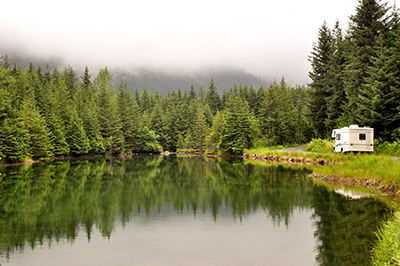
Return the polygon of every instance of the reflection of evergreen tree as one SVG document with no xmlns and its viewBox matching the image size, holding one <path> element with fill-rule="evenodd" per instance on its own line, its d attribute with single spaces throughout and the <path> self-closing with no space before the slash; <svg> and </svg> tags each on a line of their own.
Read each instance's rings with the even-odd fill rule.
<svg viewBox="0 0 400 266">
<path fill-rule="evenodd" d="M 309 171 L 305 169 L 293 169 L 275 165 L 263 166 L 253 163 L 243 163 L 243 159 L 223 160 L 211 160 L 200 157 L 140 157 L 115 159 L 111 162 L 106 159 L 92 160 L 58 161 L 32 165 L 21 169 L 1 169 L 0 196 L 0 254 L 7 256 L 18 250 L 22 250 L 27 243 L 32 249 L 49 241 L 49 245 L 64 239 L 73 243 L 80 229 L 85 232 L 89 242 L 93 232 L 98 229 L 103 237 L 110 238 L 119 218 L 125 226 L 132 218 L 133 212 L 148 215 L 152 212 L 171 205 L 177 213 L 191 212 L 195 215 L 201 211 L 218 221 L 222 208 L 230 210 L 234 218 L 241 219 L 261 208 L 276 225 L 283 223 L 289 228 L 294 209 L 310 209 L 314 204 L 316 219 L 317 230 L 316 234 L 320 240 L 318 259 L 326 265 L 331 261 L 341 261 L 346 254 L 340 246 L 347 242 L 351 243 L 351 252 L 359 254 L 352 257 L 366 259 L 372 238 L 365 237 L 368 228 L 375 228 L 385 209 L 381 210 L 381 205 L 369 200 L 361 202 L 347 202 L 337 196 L 322 189 L 316 190 L 310 180 L 303 178 Z M 344 226 L 345 232 L 350 232 L 351 240 L 341 230 Z"/>
<path fill-rule="evenodd" d="M 315 234 L 319 240 L 317 248 L 318 250 L 317 261 L 322 265 L 369 265 L 369 253 L 376 238 L 374 234 L 383 216 L 389 211 L 383 204 L 373 199 L 353 200 L 349 200 L 338 194 L 330 192 L 323 187 L 314 187 L 313 191 L 314 197 L 313 203 L 315 212 L 314 216 L 316 229 Z"/>
</svg>

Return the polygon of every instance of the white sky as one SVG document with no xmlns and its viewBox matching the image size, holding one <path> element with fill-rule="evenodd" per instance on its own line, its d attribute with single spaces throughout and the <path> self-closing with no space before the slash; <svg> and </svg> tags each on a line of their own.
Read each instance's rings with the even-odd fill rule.
<svg viewBox="0 0 400 266">
<path fill-rule="evenodd" d="M 1 2 L 0 29 L 0 54 L 8 53 L 12 47 L 21 49 L 25 52 L 43 57 L 60 57 L 73 66 L 89 66 L 129 68 L 146 66 L 174 70 L 196 70 L 206 67 L 230 66 L 244 69 L 251 73 L 262 77 L 273 76 L 279 79 L 284 75 L 286 79 L 297 84 L 304 84 L 308 82 L 308 72 L 310 68 L 308 57 L 312 48 L 312 43 L 317 41 L 318 30 L 325 19 L 331 28 L 337 19 L 341 22 L 342 28 L 347 29 L 349 16 L 355 14 L 355 8 L 358 4 L 358 0 L 258 0 L 236 1 L 205 0 L 201 1 L 177 0 L 164 1 L 158 0 L 123 1 L 119 0 L 109 1 L 42 1 L 14 1 L 10 0 Z"/>
</svg>

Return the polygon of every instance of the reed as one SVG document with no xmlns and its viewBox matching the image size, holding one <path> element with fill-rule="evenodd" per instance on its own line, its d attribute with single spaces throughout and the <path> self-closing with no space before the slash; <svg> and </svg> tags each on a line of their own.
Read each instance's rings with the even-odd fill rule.
<svg viewBox="0 0 400 266">
<path fill-rule="evenodd" d="M 400 265 L 400 230 L 399 232 L 400 224 L 400 211 L 397 211 L 387 222 L 383 224 L 380 230 L 376 233 L 378 240 L 375 247 L 372 252 L 372 264 L 377 266 L 394 265 Z"/>
</svg>

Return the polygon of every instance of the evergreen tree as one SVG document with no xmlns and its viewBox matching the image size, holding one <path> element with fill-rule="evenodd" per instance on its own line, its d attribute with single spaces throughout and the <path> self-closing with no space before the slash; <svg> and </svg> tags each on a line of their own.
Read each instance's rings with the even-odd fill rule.
<svg viewBox="0 0 400 266">
<path fill-rule="evenodd" d="M 29 143 L 30 153 L 34 158 L 45 157 L 53 156 L 53 147 L 51 143 L 49 131 L 48 130 L 44 118 L 40 114 L 33 102 L 26 100 L 23 105 L 23 117 L 25 126 L 29 133 Z"/>
<path fill-rule="evenodd" d="M 255 116 L 258 116 L 258 100 L 257 91 L 251 86 L 248 93 L 248 100 L 249 106 Z"/>
<path fill-rule="evenodd" d="M 98 108 L 99 106 L 98 117 L 100 125 L 100 131 L 102 136 L 105 141 L 110 154 L 122 152 L 124 145 L 124 139 L 121 131 L 122 125 L 119 115 L 116 95 L 114 90 L 112 74 L 108 72 L 107 68 L 100 70 L 98 75 L 94 80 L 94 88 L 96 89 L 98 96 L 97 103 Z"/>
<path fill-rule="evenodd" d="M 168 126 L 168 132 L 167 134 L 169 138 L 169 142 L 166 147 L 168 151 L 174 151 L 178 148 L 179 140 L 179 134 L 183 126 L 181 117 L 180 106 L 180 102 L 177 94 L 174 90 L 168 102 L 168 105 L 166 109 L 166 118 Z"/>
<path fill-rule="evenodd" d="M 100 124 L 98 115 L 99 109 L 97 103 L 97 95 L 94 87 L 91 81 L 91 74 L 89 74 L 88 67 L 85 67 L 84 73 L 81 77 L 81 82 L 79 85 L 79 94 L 82 94 L 83 100 L 83 105 L 79 108 L 79 115 L 82 120 L 84 129 L 89 142 L 90 148 L 89 153 L 94 154 L 101 154 L 106 151 L 105 142 L 103 139 L 100 129 Z"/>
<path fill-rule="evenodd" d="M 328 64 L 328 71 L 327 76 L 328 80 L 327 84 L 328 88 L 328 96 L 326 97 L 327 109 L 326 107 L 327 116 L 325 121 L 325 125 L 328 130 L 341 127 L 346 125 L 339 125 L 339 117 L 345 117 L 346 94 L 345 93 L 343 79 L 343 73 L 345 64 L 345 60 L 343 52 L 343 40 L 342 31 L 339 22 L 337 21 L 332 31 L 332 51 L 331 58 Z"/>
<path fill-rule="evenodd" d="M 168 121 L 167 121 L 163 110 L 160 102 L 157 102 L 154 108 L 150 118 L 150 129 L 154 131 L 157 136 L 158 134 L 158 141 L 161 146 L 163 150 L 167 150 L 169 147 L 170 143 L 170 139 Z"/>
<path fill-rule="evenodd" d="M 69 66 L 65 68 L 62 74 L 64 78 L 64 81 L 66 85 L 68 90 L 69 90 L 69 94 L 71 98 L 75 98 L 74 97 L 77 91 L 78 83 L 78 77 L 76 73 L 70 65 L 67 65 Z"/>
<path fill-rule="evenodd" d="M 191 138 L 191 146 L 196 149 L 202 151 L 205 145 L 205 139 L 207 134 L 208 128 L 206 118 L 202 107 L 200 103 L 197 103 L 196 110 L 196 117 L 194 121 L 193 122 Z"/>
<path fill-rule="evenodd" d="M 275 91 L 276 86 L 271 86 L 264 95 L 264 99 L 261 103 L 259 111 L 259 121 L 261 134 L 265 141 L 268 146 L 273 146 L 276 142 L 276 136 L 275 132 L 277 131 L 276 118 L 277 120 L 277 100 L 276 96 Z"/>
<path fill-rule="evenodd" d="M 87 154 L 91 148 L 89 140 L 84 129 L 83 123 L 81 119 L 79 117 L 76 111 L 76 109 L 72 109 L 71 112 L 70 119 L 68 127 L 67 141 L 69 145 L 70 150 L 70 154 L 74 155 L 78 155 Z"/>
<path fill-rule="evenodd" d="M 118 100 L 119 112 L 121 119 L 122 125 L 121 129 L 125 140 L 125 149 L 129 151 L 133 151 L 137 152 L 138 150 L 139 127 L 140 123 L 140 109 L 134 98 L 130 94 L 127 84 L 121 82 L 119 88 Z"/>
<path fill-rule="evenodd" d="M 138 102 L 140 107 L 143 112 L 145 111 L 149 113 L 151 113 L 152 108 L 151 97 L 149 93 L 147 88 L 144 88 L 144 89 L 140 95 L 139 102 Z"/>
<path fill-rule="evenodd" d="M 223 124 L 224 124 L 224 118 L 223 113 L 222 111 L 218 111 L 214 118 L 212 126 L 207 136 L 206 135 L 205 144 L 207 149 L 210 150 L 216 150 L 220 140 L 220 136 Z"/>
<path fill-rule="evenodd" d="M 224 152 L 235 154 L 242 154 L 245 148 L 250 148 L 252 144 L 253 130 L 253 118 L 249 107 L 247 102 L 242 100 L 239 94 L 230 98 L 227 104 L 226 112 L 224 116 L 224 122 L 222 126 L 220 140 L 218 145 L 218 149 Z"/>
<path fill-rule="evenodd" d="M 0 69 L 0 145 L 0 152 L 2 155 L 0 161 L 9 162 L 16 162 L 31 158 L 29 147 L 29 134 L 25 126 L 24 121 L 21 116 L 19 110 L 14 107 L 13 106 L 14 99 L 8 88 L 10 85 L 12 88 L 15 81 L 9 69 L 4 67 Z"/>
<path fill-rule="evenodd" d="M 195 99 L 197 99 L 197 95 L 193 85 L 193 84 L 192 82 L 190 87 L 189 94 L 189 101 L 191 101 Z"/>
<path fill-rule="evenodd" d="M 325 20 L 318 32 L 318 43 L 313 45 L 313 50 L 309 59 L 311 63 L 312 71 L 308 73 L 312 82 L 309 84 L 311 91 L 310 105 L 311 115 L 311 119 L 316 137 L 324 138 L 328 136 L 329 129 L 327 128 L 325 123 L 327 118 L 327 99 L 331 96 L 329 92 L 328 85 L 329 80 L 328 76 L 329 64 L 332 57 L 332 40 L 331 31 L 327 26 Z"/>
<path fill-rule="evenodd" d="M 279 85 L 274 82 L 268 90 L 260 109 L 260 113 L 259 117 L 261 134 L 269 146 L 285 144 L 292 142 L 295 134 L 296 126 L 296 117 L 293 96 L 283 77 Z"/>
<path fill-rule="evenodd" d="M 308 121 L 309 112 L 310 112 L 308 108 L 309 104 L 309 91 L 303 86 L 298 86 L 292 90 L 293 97 L 293 101 L 295 110 L 294 115 L 295 113 L 295 135 L 293 140 L 299 145 L 306 143 L 312 138 L 313 134 L 313 130 L 309 120 Z"/>
<path fill-rule="evenodd" d="M 380 4 L 381 0 L 360 0 L 359 4 L 356 8 L 356 14 L 351 16 L 350 19 L 348 39 L 346 43 L 346 65 L 344 79 L 345 87 L 348 103 L 346 107 L 348 120 L 349 124 L 356 124 L 361 122 L 364 108 L 360 102 L 359 98 L 360 90 L 366 82 L 366 79 L 370 77 L 368 69 L 373 66 L 373 57 L 377 57 L 377 53 L 376 49 L 379 36 L 387 36 L 389 31 L 389 26 L 387 13 L 388 9 L 385 4 Z"/>
<path fill-rule="evenodd" d="M 55 88 L 51 79 L 48 84 L 46 82 L 46 93 L 47 97 L 46 114 L 47 112 L 46 118 L 47 126 L 51 135 L 51 140 L 52 142 L 54 155 L 68 155 L 70 151 L 69 146 L 66 139 L 66 135 L 67 133 L 65 129 L 65 124 L 62 118 L 61 114 L 62 110 L 57 100 L 56 95 Z"/>
<path fill-rule="evenodd" d="M 369 77 L 365 79 L 367 81 L 360 90 L 358 107 L 360 111 L 359 120 L 363 125 L 369 125 L 375 129 L 374 133 L 377 138 L 380 137 L 387 140 L 392 140 L 392 135 L 399 126 L 400 122 L 400 114 L 399 110 L 400 102 L 400 49 L 397 44 L 397 47 L 390 47 L 386 46 L 381 48 L 378 52 L 377 58 L 372 58 L 373 65 L 369 70 Z"/>
<path fill-rule="evenodd" d="M 287 84 L 283 77 L 280 83 L 277 87 L 276 94 L 276 98 L 278 101 L 278 111 L 276 116 L 276 120 L 277 132 L 276 130 L 277 142 L 280 144 L 287 144 L 293 142 L 292 136 L 294 136 L 296 127 L 295 118 L 295 110 L 294 105 L 293 96 Z"/>
<path fill-rule="evenodd" d="M 211 79 L 210 84 L 209 84 L 205 99 L 213 114 L 213 115 L 217 113 L 216 112 L 220 110 L 221 106 L 221 100 L 216 87 L 215 86 L 213 79 Z"/>
</svg>

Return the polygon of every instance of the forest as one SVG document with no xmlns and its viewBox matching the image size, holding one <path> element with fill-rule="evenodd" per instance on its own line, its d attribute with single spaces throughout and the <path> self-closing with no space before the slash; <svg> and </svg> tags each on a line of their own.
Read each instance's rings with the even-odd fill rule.
<svg viewBox="0 0 400 266">
<path fill-rule="evenodd" d="M 130 94 L 127 84 L 122 82 L 116 90 L 113 85 L 113 75 L 104 67 L 92 81 L 88 67 L 79 78 L 70 65 L 61 72 L 48 66 L 44 69 L 30 64 L 24 71 L 20 66 L 12 65 L 5 54 L 1 64 L 1 81 L 0 134 L 0 149 L 3 161 L 12 162 L 35 158 L 70 155 L 134 153 L 147 152 L 174 151 L 179 149 L 196 150 L 219 150 L 229 153 L 240 154 L 244 149 L 263 142 L 267 145 L 274 145 L 291 142 L 295 138 L 298 143 L 302 143 L 311 137 L 310 127 L 302 126 L 307 123 L 306 110 L 307 91 L 305 87 L 290 88 L 283 79 L 278 83 L 274 83 L 266 90 L 262 87 L 257 90 L 251 87 L 234 84 L 230 90 L 223 93 L 221 98 L 212 79 L 207 89 L 191 87 L 183 92 L 179 89 L 165 95 L 149 93 L 147 89 Z"/>
<path fill-rule="evenodd" d="M 350 16 L 349 28 L 344 35 L 338 21 L 331 30 L 324 21 L 318 32 L 318 42 L 314 43 L 309 60 L 311 64 L 309 75 L 311 82 L 307 85 L 290 87 L 283 76 L 280 81 L 274 81 L 267 88 L 233 83 L 230 89 L 219 93 L 212 78 L 207 88 L 187 84 L 188 88 L 182 90 L 178 88 L 165 94 L 130 88 L 123 80 L 116 89 L 113 84 L 113 74 L 105 67 L 93 78 L 87 66 L 82 74 L 77 74 L 70 65 L 61 70 L 47 66 L 43 68 L 30 63 L 25 69 L 9 60 L 7 55 L 1 56 L 0 65 L 0 162 L 15 162 L 55 156 L 133 153 L 186 150 L 241 154 L 245 148 L 307 143 L 313 138 L 329 138 L 332 129 L 353 124 L 374 127 L 375 137 L 387 141 L 394 141 L 400 138 L 400 38 L 399 16 L 396 7 L 390 8 L 376 0 L 359 1 L 355 15 Z"/>
</svg>

